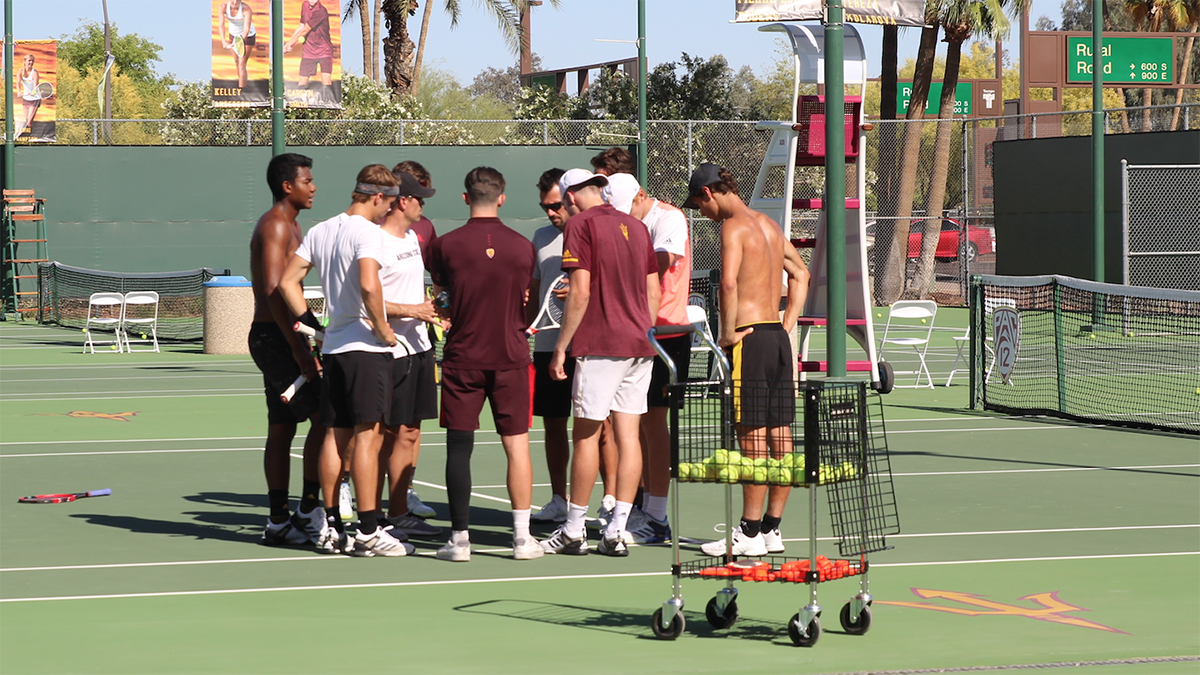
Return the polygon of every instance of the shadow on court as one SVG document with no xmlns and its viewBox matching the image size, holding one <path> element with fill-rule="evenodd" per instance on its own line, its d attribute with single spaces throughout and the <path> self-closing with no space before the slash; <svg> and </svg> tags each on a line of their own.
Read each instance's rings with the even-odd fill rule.
<svg viewBox="0 0 1200 675">
<path fill-rule="evenodd" d="M 622 635 L 637 639 L 657 640 L 653 635 L 650 623 L 654 608 L 648 604 L 646 609 L 636 610 L 590 607 L 524 600 L 497 599 L 453 607 L 455 611 L 578 628 Z M 733 627 L 717 631 L 710 625 L 702 612 L 683 611 L 686 622 L 685 633 L 702 638 L 755 640 L 793 647 L 786 630 L 786 617 L 776 621 L 769 621 L 741 616 Z"/>
<path fill-rule="evenodd" d="M 1091 464 L 1065 463 L 1059 462 L 1039 461 L 1023 458 L 1011 458 L 992 456 L 975 456 L 925 451 L 888 450 L 893 459 L 900 456 L 958 459 L 1003 464 L 1015 464 L 1024 467 L 1036 466 L 1071 469 L 1091 469 L 1124 473 L 1159 475 L 1189 478 L 1200 478 L 1200 474 L 1193 470 L 1182 468 L 1178 470 L 1108 467 Z"/>
<path fill-rule="evenodd" d="M 193 522 L 183 521 L 160 520 L 129 516 L 120 516 L 108 514 L 74 514 L 70 517 L 85 520 L 88 524 L 105 526 L 124 530 L 134 533 L 156 534 L 177 537 L 190 537 L 199 540 L 220 540 L 253 544 L 259 540 L 265 519 L 251 517 L 244 514 L 231 514 L 215 512 L 192 512 L 184 514 L 195 516 Z"/>
</svg>

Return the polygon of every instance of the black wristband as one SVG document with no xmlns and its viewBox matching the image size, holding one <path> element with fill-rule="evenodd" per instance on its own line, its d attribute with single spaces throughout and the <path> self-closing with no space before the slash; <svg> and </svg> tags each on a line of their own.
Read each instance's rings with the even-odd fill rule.
<svg viewBox="0 0 1200 675">
<path fill-rule="evenodd" d="M 323 327 L 310 309 L 303 314 L 297 317 L 297 320 L 302 323 L 317 331 L 322 331 Z"/>
</svg>

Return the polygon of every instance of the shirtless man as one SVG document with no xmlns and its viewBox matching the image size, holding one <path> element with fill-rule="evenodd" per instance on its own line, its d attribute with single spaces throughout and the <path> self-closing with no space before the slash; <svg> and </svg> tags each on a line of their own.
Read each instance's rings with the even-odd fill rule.
<svg viewBox="0 0 1200 675">
<path fill-rule="evenodd" d="M 300 211 L 312 208 L 316 188 L 311 173 L 312 160 L 304 155 L 285 153 L 271 159 L 266 178 L 276 203 L 257 221 L 250 244 L 250 264 L 255 305 L 254 316 L 248 340 L 251 355 L 263 375 L 268 411 L 268 432 L 264 456 L 270 517 L 260 542 L 265 545 L 295 545 L 317 540 L 325 527 L 325 516 L 319 500 L 318 462 L 326 436 L 326 428 L 317 420 L 320 398 L 319 366 L 305 338 L 292 331 L 292 318 L 278 287 L 288 262 L 303 240 L 296 218 Z M 295 516 L 289 516 L 288 493 L 290 470 L 290 447 L 300 421 L 311 421 L 304 447 L 302 500 Z M 309 380 L 289 403 L 281 402 L 280 395 L 303 372 Z"/>
<path fill-rule="evenodd" d="M 685 208 L 698 208 L 704 216 L 721 224 L 722 273 L 720 291 L 720 346 L 728 351 L 733 369 L 736 431 L 743 456 L 758 459 L 770 456 L 778 460 L 793 451 L 790 425 L 795 418 L 794 361 L 788 336 L 804 305 L 809 276 L 806 266 L 777 223 L 765 215 L 750 209 L 738 196 L 736 180 L 728 170 L 711 163 L 703 163 L 692 174 Z M 784 552 L 779 526 L 791 487 L 743 484 L 743 518 L 732 536 L 733 555 L 753 556 Z M 702 545 L 705 555 L 725 555 L 726 543 L 723 539 Z M 785 271 L 787 305 L 781 323 L 778 308 Z"/>
</svg>

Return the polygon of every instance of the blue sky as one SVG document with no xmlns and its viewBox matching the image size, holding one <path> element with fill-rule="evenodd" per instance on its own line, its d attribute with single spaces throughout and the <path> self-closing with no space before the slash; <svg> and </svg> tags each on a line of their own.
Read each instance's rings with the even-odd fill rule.
<svg viewBox="0 0 1200 675">
<path fill-rule="evenodd" d="M 730 24 L 734 11 L 734 0 L 647 0 L 647 48 L 650 67 L 664 61 L 677 60 L 681 52 L 704 57 L 722 53 L 736 70 L 746 64 L 761 73 L 774 59 L 774 44 L 772 36 L 758 33 L 755 24 Z M 532 44 L 546 68 L 563 68 L 637 56 L 635 45 L 595 41 L 601 39 L 634 41 L 637 36 L 637 0 L 563 0 L 561 11 L 546 5 L 533 10 Z M 158 72 L 172 72 L 184 80 L 207 80 L 210 72 L 209 35 L 211 0 L 108 0 L 110 18 L 124 33 L 135 32 L 163 46 Z M 464 14 L 456 30 L 451 30 L 440 0 L 433 0 L 435 12 L 432 18 L 425 61 L 450 72 L 467 85 L 485 67 L 504 68 L 514 63 L 490 16 L 470 2 L 463 2 Z M 19 39 L 55 38 L 75 33 L 81 19 L 102 21 L 102 0 L 14 0 L 14 38 Z M 356 19 L 343 23 L 344 67 L 348 72 L 362 72 L 360 27 Z M 880 28 L 859 25 L 867 51 L 869 76 L 879 76 Z M 1060 13 L 1058 0 L 1034 0 L 1031 21 L 1044 14 L 1059 22 Z M 919 30 L 905 28 L 901 33 L 901 60 L 915 55 Z M 415 42 L 425 1 L 410 22 L 410 32 Z M 330 5 L 344 0 L 324 0 Z"/>
</svg>

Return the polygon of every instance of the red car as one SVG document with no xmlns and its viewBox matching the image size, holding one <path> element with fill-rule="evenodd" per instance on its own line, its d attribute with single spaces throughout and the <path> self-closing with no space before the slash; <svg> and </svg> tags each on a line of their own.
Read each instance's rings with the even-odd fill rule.
<svg viewBox="0 0 1200 675">
<path fill-rule="evenodd" d="M 942 218 L 935 258 L 939 260 L 956 260 L 959 254 L 962 231 L 962 225 L 953 219 Z M 968 261 L 974 261 L 977 256 L 993 254 L 995 250 L 995 236 L 994 229 L 969 226 L 967 232 L 966 254 Z M 910 226 L 907 256 L 910 259 L 920 258 L 924 230 L 926 225 L 926 220 L 914 220 Z M 873 246 L 876 224 L 872 223 L 867 226 L 867 247 Z"/>
</svg>

